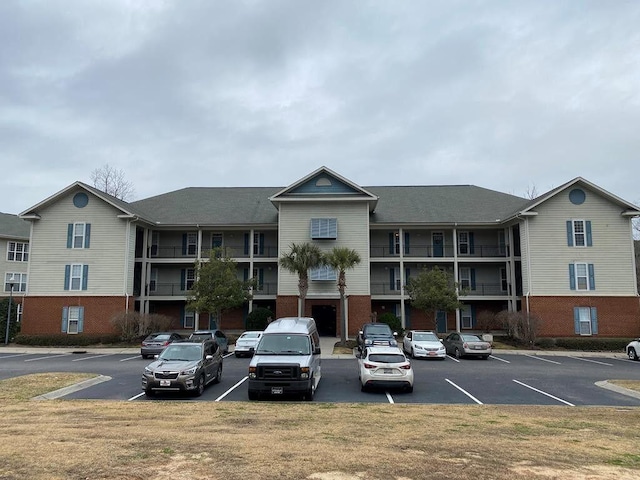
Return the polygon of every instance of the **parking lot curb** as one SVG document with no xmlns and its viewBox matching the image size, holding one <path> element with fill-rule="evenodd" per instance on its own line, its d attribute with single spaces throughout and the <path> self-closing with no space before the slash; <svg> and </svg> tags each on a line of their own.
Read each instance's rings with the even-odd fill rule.
<svg viewBox="0 0 640 480">
<path fill-rule="evenodd" d="M 32 398 L 32 400 L 50 400 L 60 398 L 69 394 L 73 393 L 100 383 L 108 381 L 113 378 L 108 376 L 103 375 L 99 375 L 95 377 L 75 384 L 70 386 L 66 387 L 41 395 Z"/>
<path fill-rule="evenodd" d="M 640 399 L 640 392 L 625 388 L 611 383 L 605 380 L 606 381 L 601 381 L 595 382 L 595 385 L 621 394 L 636 398 L 636 399 Z"/>
</svg>

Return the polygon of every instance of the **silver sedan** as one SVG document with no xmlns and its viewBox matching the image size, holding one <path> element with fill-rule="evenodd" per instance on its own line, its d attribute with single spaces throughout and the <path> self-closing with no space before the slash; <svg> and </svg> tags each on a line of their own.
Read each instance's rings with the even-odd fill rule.
<svg viewBox="0 0 640 480">
<path fill-rule="evenodd" d="M 477 335 L 472 334 L 460 333 L 455 332 L 448 335 L 443 341 L 445 347 L 448 354 L 455 356 L 455 358 L 459 359 L 465 356 L 475 356 L 486 360 L 492 353 L 491 343 L 484 340 Z"/>
</svg>

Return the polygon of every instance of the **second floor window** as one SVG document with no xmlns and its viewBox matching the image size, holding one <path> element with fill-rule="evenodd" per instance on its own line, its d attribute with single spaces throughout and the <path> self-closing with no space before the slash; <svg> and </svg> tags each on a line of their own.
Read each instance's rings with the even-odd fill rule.
<svg viewBox="0 0 640 480">
<path fill-rule="evenodd" d="M 11 292 L 11 284 L 13 284 L 13 292 L 26 292 L 27 286 L 27 273 L 5 273 L 5 283 L 4 292 Z"/>
<path fill-rule="evenodd" d="M 313 281 L 337 281 L 337 275 L 335 270 L 328 266 L 321 267 L 310 270 L 309 278 Z"/>
<path fill-rule="evenodd" d="M 595 290 L 595 273 L 593 264 L 581 263 L 573 263 L 569 265 L 570 286 L 571 290 Z"/>
<path fill-rule="evenodd" d="M 191 290 L 195 281 L 195 269 L 191 268 L 182 270 L 182 290 Z"/>
<path fill-rule="evenodd" d="M 567 229 L 567 238 L 568 246 L 577 247 L 588 247 L 592 246 L 592 240 L 591 221 L 585 220 L 577 220 L 575 219 L 566 221 Z"/>
<path fill-rule="evenodd" d="M 90 247 L 90 240 L 91 224 L 79 222 L 78 223 L 68 224 L 67 241 L 67 248 L 80 249 L 85 249 Z"/>
<path fill-rule="evenodd" d="M 28 260 L 29 243 L 12 242 L 8 242 L 7 247 L 7 261 L 25 262 L 29 261 Z"/>
<path fill-rule="evenodd" d="M 310 228 L 310 235 L 312 239 L 337 239 L 337 218 L 312 218 Z"/>
<path fill-rule="evenodd" d="M 87 290 L 88 280 L 88 265 L 78 264 L 65 265 L 65 290 L 73 290 L 77 291 L 82 290 Z"/>
</svg>

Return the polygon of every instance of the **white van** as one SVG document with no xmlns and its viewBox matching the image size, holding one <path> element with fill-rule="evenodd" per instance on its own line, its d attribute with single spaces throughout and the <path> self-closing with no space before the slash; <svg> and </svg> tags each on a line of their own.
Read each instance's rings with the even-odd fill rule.
<svg viewBox="0 0 640 480">
<path fill-rule="evenodd" d="M 287 394 L 300 394 L 308 401 L 312 400 L 321 378 L 321 354 L 320 341 L 315 322 L 313 318 L 305 317 L 284 317 L 274 321 L 267 326 L 256 348 L 249 367 L 248 396 L 250 400 L 256 400 L 262 395 L 281 396 Z"/>
</svg>

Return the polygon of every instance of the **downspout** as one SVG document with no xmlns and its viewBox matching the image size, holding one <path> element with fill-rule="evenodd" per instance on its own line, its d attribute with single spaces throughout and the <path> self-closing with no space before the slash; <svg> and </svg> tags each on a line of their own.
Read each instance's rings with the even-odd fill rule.
<svg viewBox="0 0 640 480">
<path fill-rule="evenodd" d="M 531 258 L 530 243 L 529 224 L 528 217 L 525 217 L 525 230 L 527 250 L 527 277 L 528 287 L 526 297 L 526 303 L 527 315 L 531 314 L 530 313 L 530 309 L 529 298 L 531 291 L 532 287 L 531 282 Z"/>
</svg>

